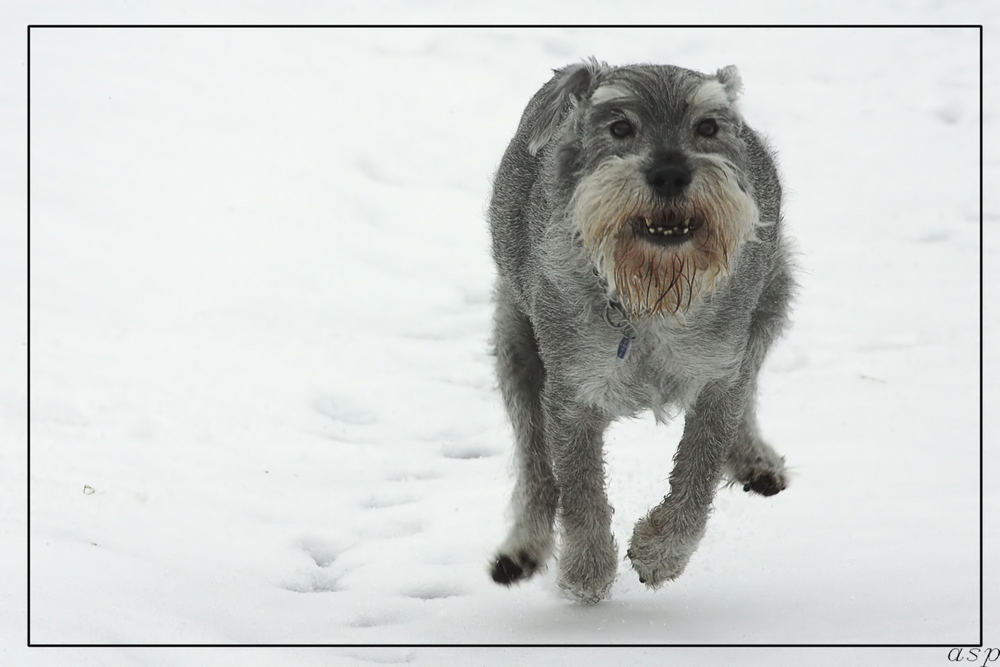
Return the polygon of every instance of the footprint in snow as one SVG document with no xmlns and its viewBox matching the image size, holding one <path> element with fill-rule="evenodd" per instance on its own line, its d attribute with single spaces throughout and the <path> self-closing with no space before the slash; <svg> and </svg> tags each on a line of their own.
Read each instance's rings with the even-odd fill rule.
<svg viewBox="0 0 1000 667">
<path fill-rule="evenodd" d="M 402 471 L 390 476 L 385 479 L 389 482 L 395 482 L 400 483 L 435 480 L 441 478 L 440 474 L 434 471 L 428 470 L 420 470 L 416 471 Z"/>
<path fill-rule="evenodd" d="M 309 536 L 299 540 L 298 546 L 312 561 L 314 567 L 299 573 L 284 581 L 281 585 L 287 590 L 298 593 L 322 593 L 335 592 L 344 590 L 339 581 L 343 573 L 333 572 L 330 567 L 345 550 L 342 544 L 321 537 Z"/>
<path fill-rule="evenodd" d="M 471 443 L 455 443 L 445 445 L 442 453 L 445 458 L 463 460 L 487 458 L 498 455 L 500 452 L 493 449 L 483 444 Z"/>
<path fill-rule="evenodd" d="M 416 520 L 387 520 L 376 523 L 370 523 L 364 529 L 364 536 L 369 539 L 395 539 L 409 537 L 423 532 L 424 528 L 423 522 Z"/>
<path fill-rule="evenodd" d="M 433 584 L 411 589 L 403 593 L 406 597 L 423 600 L 431 600 L 442 599 L 461 596 L 465 593 L 451 586 L 440 584 Z"/>
<path fill-rule="evenodd" d="M 413 503 L 418 500 L 415 496 L 408 494 L 377 493 L 370 496 L 362 505 L 364 509 L 384 509 Z"/>
<path fill-rule="evenodd" d="M 374 413 L 361 406 L 344 399 L 334 398 L 323 398 L 313 401 L 313 407 L 316 412 L 337 422 L 349 426 L 366 426 L 376 423 L 377 418 Z"/>
<path fill-rule="evenodd" d="M 339 582 L 339 577 L 333 575 L 325 570 L 321 570 L 308 573 L 304 573 L 295 577 L 285 581 L 281 586 L 287 590 L 298 593 L 322 593 L 337 592 L 344 589 Z"/>
<path fill-rule="evenodd" d="M 398 616 L 392 612 L 382 611 L 375 611 L 364 613 L 357 616 L 348 624 L 355 628 L 367 628 L 395 624 L 398 620 Z"/>
<path fill-rule="evenodd" d="M 301 539 L 298 546 L 309 556 L 318 567 L 325 568 L 332 564 L 344 550 L 341 546 L 333 542 L 321 538 L 311 537 Z"/>
</svg>

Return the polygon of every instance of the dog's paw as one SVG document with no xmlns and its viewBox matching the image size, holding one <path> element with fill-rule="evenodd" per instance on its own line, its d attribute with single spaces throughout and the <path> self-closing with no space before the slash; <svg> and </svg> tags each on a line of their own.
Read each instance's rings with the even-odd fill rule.
<svg viewBox="0 0 1000 667">
<path fill-rule="evenodd" d="M 640 519 L 636 524 L 626 556 L 630 561 L 641 582 L 655 590 L 666 582 L 674 580 L 683 573 L 690 558 L 696 549 L 700 536 L 684 539 L 680 536 L 655 527 L 649 516 Z"/>
<path fill-rule="evenodd" d="M 573 600 L 586 604 L 594 604 L 608 598 L 617 573 L 617 548 L 610 534 L 607 539 L 596 543 L 591 543 L 576 549 L 564 549 L 559 558 L 560 573 L 558 584 L 561 590 Z"/>
<path fill-rule="evenodd" d="M 558 583 L 560 588 L 566 596 L 575 601 L 585 605 L 593 605 L 607 599 L 610 595 L 610 589 L 615 577 L 613 575 L 609 580 L 596 582 L 582 582 L 570 581 L 561 577 Z"/>
<path fill-rule="evenodd" d="M 491 564 L 491 576 L 494 582 L 503 585 L 508 586 L 531 577 L 539 569 L 539 562 L 525 550 L 518 550 L 515 554 L 499 553 Z"/>
<path fill-rule="evenodd" d="M 731 452 L 727 465 L 727 475 L 733 485 L 738 484 L 747 492 L 752 492 L 765 496 L 775 495 L 788 487 L 788 475 L 785 468 L 784 459 L 764 443 L 757 442 L 752 451 L 748 452 L 738 448 Z"/>
<path fill-rule="evenodd" d="M 743 482 L 743 490 L 747 492 L 753 492 L 765 496 L 772 496 L 787 488 L 788 481 L 783 468 L 775 469 L 761 468 L 753 467 L 741 481 Z"/>
</svg>

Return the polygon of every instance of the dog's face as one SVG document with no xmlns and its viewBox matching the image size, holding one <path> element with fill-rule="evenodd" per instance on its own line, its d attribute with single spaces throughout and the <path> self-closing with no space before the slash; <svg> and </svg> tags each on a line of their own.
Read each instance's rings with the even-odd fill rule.
<svg viewBox="0 0 1000 667">
<path fill-rule="evenodd" d="M 740 245 L 751 236 L 759 216 L 745 171 L 747 156 L 741 133 L 742 121 L 735 105 L 741 82 L 735 67 L 727 67 L 711 77 L 671 66 L 636 66 L 611 69 L 593 62 L 563 70 L 550 95 L 555 113 L 546 114 L 528 149 L 536 152 L 551 140 L 556 144 L 557 182 L 570 196 L 569 209 L 575 229 L 613 296 L 617 296 L 632 317 L 680 312 L 686 309 L 721 276 L 728 273 Z M 567 102 L 571 113 L 561 118 Z"/>
</svg>

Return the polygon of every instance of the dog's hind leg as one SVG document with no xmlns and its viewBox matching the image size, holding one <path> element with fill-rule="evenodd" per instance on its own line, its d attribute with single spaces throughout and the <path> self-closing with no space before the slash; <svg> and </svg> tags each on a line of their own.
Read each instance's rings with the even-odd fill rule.
<svg viewBox="0 0 1000 667">
<path fill-rule="evenodd" d="M 495 582 L 506 585 L 528 578 L 552 555 L 554 519 L 558 502 L 558 493 L 551 465 L 551 456 L 545 439 L 540 395 L 545 375 L 531 323 L 500 284 L 497 289 L 493 344 L 496 357 L 496 368 L 501 391 L 514 432 L 516 480 L 511 502 L 512 524 L 491 565 L 491 576 Z"/>
<path fill-rule="evenodd" d="M 730 447 L 725 466 L 726 475 L 731 483 L 742 485 L 743 490 L 766 496 L 774 495 L 788 487 L 788 475 L 785 469 L 784 458 L 762 439 L 759 432 L 754 407 L 753 396 L 744 413 L 739 432 Z"/>
<path fill-rule="evenodd" d="M 787 488 L 788 478 L 783 459 L 761 436 L 755 412 L 757 373 L 771 344 L 777 337 L 785 322 L 785 308 L 792 289 L 792 282 L 787 269 L 781 268 L 775 274 L 761 296 L 753 317 L 745 360 L 752 367 L 750 391 L 738 432 L 730 447 L 725 466 L 726 475 L 732 483 L 741 485 L 744 490 L 766 496 L 774 495 Z"/>
</svg>

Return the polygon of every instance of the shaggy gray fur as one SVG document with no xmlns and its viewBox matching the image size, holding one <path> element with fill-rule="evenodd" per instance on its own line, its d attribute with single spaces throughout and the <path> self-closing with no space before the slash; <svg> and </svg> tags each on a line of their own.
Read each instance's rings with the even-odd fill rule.
<svg viewBox="0 0 1000 667">
<path fill-rule="evenodd" d="M 735 105 L 741 83 L 734 66 L 707 75 L 672 66 L 641 65 L 615 68 L 592 60 L 561 69 L 530 101 L 499 168 L 489 210 L 494 256 L 498 269 L 494 338 L 499 383 L 516 438 L 516 482 L 512 501 L 513 523 L 493 562 L 492 575 L 498 583 L 509 584 L 532 576 L 554 553 L 556 518 L 560 529 L 559 586 L 575 599 L 592 604 L 608 596 L 620 556 L 610 526 L 612 512 L 605 490 L 602 434 L 612 421 L 650 408 L 660 421 L 676 410 L 685 411 L 685 427 L 669 479 L 669 494 L 636 523 L 627 554 L 641 581 L 654 588 L 682 573 L 703 534 L 713 499 L 724 474 L 747 490 L 770 496 L 787 486 L 783 458 L 761 439 L 754 414 L 756 378 L 767 349 L 782 329 L 793 284 L 780 223 L 781 190 L 771 154 L 759 136 L 745 124 Z M 616 178 L 641 182 L 658 159 L 681 160 L 692 168 L 694 184 L 732 204 L 742 195 L 754 215 L 734 251 L 718 278 L 699 291 L 689 284 L 671 311 L 652 313 L 624 306 L 609 266 L 599 261 L 597 249 L 587 248 L 577 203 L 586 195 L 599 204 L 615 195 L 594 173 L 601 167 L 617 169 Z M 682 194 L 669 201 L 630 185 L 633 197 L 668 208 L 686 203 Z M 629 119 L 635 134 L 623 139 L 608 131 L 611 123 Z M 706 117 L 718 121 L 718 134 L 707 138 L 695 130 Z M 617 353 L 625 333 L 631 338 L 623 360 Z M 660 246 L 642 246 L 652 254 Z"/>
</svg>

